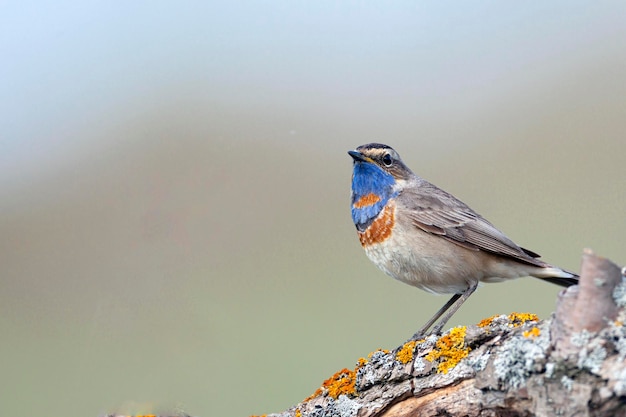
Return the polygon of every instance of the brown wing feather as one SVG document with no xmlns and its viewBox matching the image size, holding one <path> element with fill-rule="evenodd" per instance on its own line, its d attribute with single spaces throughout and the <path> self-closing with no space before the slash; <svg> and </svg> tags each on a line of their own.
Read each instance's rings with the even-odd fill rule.
<svg viewBox="0 0 626 417">
<path fill-rule="evenodd" d="M 486 220 L 465 204 L 451 195 L 424 180 L 420 180 L 417 187 L 408 187 L 404 189 L 397 199 L 403 207 L 415 226 L 426 232 L 438 235 L 456 244 L 471 250 L 482 250 L 499 255 L 513 258 L 532 265 L 545 266 L 543 262 L 535 258 L 539 256 L 533 252 L 522 249 Z"/>
</svg>

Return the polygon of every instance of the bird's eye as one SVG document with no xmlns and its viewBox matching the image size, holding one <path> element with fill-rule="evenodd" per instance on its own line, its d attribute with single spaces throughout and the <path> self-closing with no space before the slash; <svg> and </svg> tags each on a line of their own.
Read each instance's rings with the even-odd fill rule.
<svg viewBox="0 0 626 417">
<path fill-rule="evenodd" d="M 383 162 L 385 166 L 390 167 L 392 164 L 392 158 L 390 154 L 386 153 L 382 158 L 382 162 Z"/>
</svg>

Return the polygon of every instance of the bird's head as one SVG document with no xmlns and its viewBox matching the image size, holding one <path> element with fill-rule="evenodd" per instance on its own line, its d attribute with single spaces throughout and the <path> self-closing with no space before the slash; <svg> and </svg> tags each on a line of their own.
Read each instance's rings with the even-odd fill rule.
<svg viewBox="0 0 626 417">
<path fill-rule="evenodd" d="M 372 174 L 382 170 L 378 175 L 382 175 L 386 174 L 391 176 L 395 180 L 406 180 L 410 178 L 412 174 L 411 170 L 404 164 L 399 155 L 394 149 L 387 145 L 376 143 L 372 143 L 359 146 L 354 150 L 347 152 L 354 160 L 355 175 L 357 172 L 357 166 L 360 175 L 361 167 L 364 174 Z"/>
<path fill-rule="evenodd" d="M 354 159 L 352 182 L 352 218 L 358 230 L 362 231 L 369 225 L 385 206 L 390 199 L 396 197 L 399 193 L 399 189 L 404 181 L 409 179 L 413 174 L 404 164 L 396 151 L 387 145 L 373 143 L 360 146 L 355 150 L 347 152 Z"/>
</svg>

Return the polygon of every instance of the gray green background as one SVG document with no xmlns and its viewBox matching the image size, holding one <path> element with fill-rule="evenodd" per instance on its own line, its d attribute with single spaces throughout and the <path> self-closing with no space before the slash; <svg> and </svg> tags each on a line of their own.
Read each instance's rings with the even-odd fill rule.
<svg viewBox="0 0 626 417">
<path fill-rule="evenodd" d="M 345 151 L 376 140 L 394 146 L 414 171 L 464 200 L 518 242 L 562 267 L 577 271 L 584 246 L 624 264 L 626 167 L 626 3 L 622 2 L 157 2 L 26 2 L 0 4 L 0 415 L 97 416 L 107 412 L 136 413 L 185 411 L 194 416 L 243 416 L 283 410 L 312 393 L 325 378 L 377 348 L 393 348 L 405 341 L 445 300 L 391 280 L 369 262 L 360 247 L 349 214 L 351 160 Z M 528 310 L 546 318 L 553 309 L 558 288 L 529 278 L 481 287 L 449 324 L 471 324 L 494 314 Z"/>
</svg>

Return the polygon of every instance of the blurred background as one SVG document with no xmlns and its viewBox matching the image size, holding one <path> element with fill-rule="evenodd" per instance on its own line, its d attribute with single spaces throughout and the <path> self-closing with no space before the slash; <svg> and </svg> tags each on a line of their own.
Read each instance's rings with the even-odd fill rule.
<svg viewBox="0 0 626 417">
<path fill-rule="evenodd" d="M 163 2 L 25 2 L 0 4 L 0 375 L 0 415 L 98 416 L 107 413 L 171 413 L 181 409 L 194 416 L 247 415 L 281 411 L 309 396 L 328 376 L 378 348 L 392 349 L 401 344 L 447 300 L 396 282 L 375 268 L 362 251 L 348 211 L 352 160 L 345 152 L 372 140 L 392 145 L 416 173 L 461 198 L 520 244 L 562 267 L 578 271 L 582 248 L 589 247 L 621 264 L 625 263 L 626 134 L 626 2 L 470 2 Z M 471 324 L 491 315 L 521 311 L 550 316 L 559 288 L 530 278 L 481 287 L 448 325 Z"/>
</svg>

